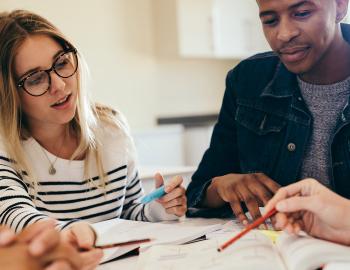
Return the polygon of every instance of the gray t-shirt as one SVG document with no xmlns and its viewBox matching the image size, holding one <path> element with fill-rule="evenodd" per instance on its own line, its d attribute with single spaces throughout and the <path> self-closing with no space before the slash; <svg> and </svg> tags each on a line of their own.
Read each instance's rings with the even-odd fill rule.
<svg viewBox="0 0 350 270">
<path fill-rule="evenodd" d="M 328 187 L 330 183 L 330 152 L 329 152 L 332 134 L 334 133 L 336 124 L 349 98 L 350 92 L 350 77 L 349 77 L 343 81 L 328 85 L 316 85 L 307 83 L 298 78 L 298 83 L 305 102 L 313 117 L 313 124 L 311 137 L 305 153 L 300 175 L 301 179 L 312 177 L 316 179 Z"/>
</svg>

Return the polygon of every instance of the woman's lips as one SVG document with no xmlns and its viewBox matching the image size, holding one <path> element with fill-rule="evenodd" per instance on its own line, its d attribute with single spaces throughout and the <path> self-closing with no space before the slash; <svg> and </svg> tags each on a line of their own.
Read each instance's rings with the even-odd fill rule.
<svg viewBox="0 0 350 270">
<path fill-rule="evenodd" d="M 64 101 L 64 102 L 60 103 L 56 103 L 50 107 L 57 109 L 61 110 L 64 109 L 65 109 L 70 106 L 70 101 L 72 94 L 69 94 Z"/>
</svg>

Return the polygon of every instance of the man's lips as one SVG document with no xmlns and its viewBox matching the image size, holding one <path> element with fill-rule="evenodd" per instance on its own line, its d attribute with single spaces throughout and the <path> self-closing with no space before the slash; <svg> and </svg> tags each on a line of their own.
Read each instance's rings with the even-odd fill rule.
<svg viewBox="0 0 350 270">
<path fill-rule="evenodd" d="M 310 48 L 309 46 L 295 46 L 297 47 L 292 47 L 284 48 L 278 51 L 279 54 L 282 60 L 286 62 L 296 62 L 300 61 L 304 59 L 308 53 Z"/>
<path fill-rule="evenodd" d="M 278 51 L 281 54 L 291 54 L 301 51 L 305 50 L 309 48 L 310 47 L 305 45 L 303 46 L 294 46 L 283 48 Z"/>
</svg>

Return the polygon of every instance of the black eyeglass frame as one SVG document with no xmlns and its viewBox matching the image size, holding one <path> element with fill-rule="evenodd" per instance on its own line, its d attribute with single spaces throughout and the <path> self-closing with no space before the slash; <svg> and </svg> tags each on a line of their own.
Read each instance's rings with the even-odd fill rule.
<svg viewBox="0 0 350 270">
<path fill-rule="evenodd" d="M 29 74 L 24 78 L 20 80 L 17 84 L 18 88 L 22 88 L 25 92 L 32 96 L 38 97 L 43 95 L 50 89 L 51 85 L 51 78 L 50 74 L 53 70 L 60 78 L 68 78 L 73 76 L 76 72 L 78 68 L 79 64 L 78 65 L 77 49 L 75 48 L 71 48 L 64 50 L 55 60 L 50 68 L 46 70 L 41 70 L 35 71 L 30 74 Z M 26 80 L 38 72 L 46 72 L 48 76 L 49 81 L 48 83 L 48 87 L 43 93 L 36 95 L 31 93 L 25 88 L 24 84 Z M 56 71 L 55 66 L 59 58 L 65 54 L 70 53 L 73 51 L 76 62 L 76 67 L 73 73 L 69 76 L 62 76 Z"/>
</svg>

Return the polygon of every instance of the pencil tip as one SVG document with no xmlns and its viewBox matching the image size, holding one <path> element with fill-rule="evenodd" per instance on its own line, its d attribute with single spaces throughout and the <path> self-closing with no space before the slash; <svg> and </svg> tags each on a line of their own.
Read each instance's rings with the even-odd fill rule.
<svg viewBox="0 0 350 270">
<path fill-rule="evenodd" d="M 217 251 L 220 252 L 221 252 L 221 248 L 217 248 Z"/>
</svg>

